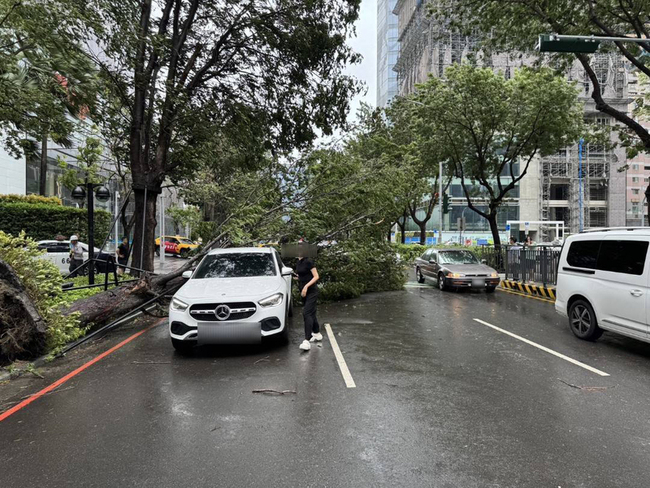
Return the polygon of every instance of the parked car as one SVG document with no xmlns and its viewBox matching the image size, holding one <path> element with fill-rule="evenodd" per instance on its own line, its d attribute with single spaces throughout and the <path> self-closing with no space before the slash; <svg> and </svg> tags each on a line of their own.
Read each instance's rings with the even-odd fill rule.
<svg viewBox="0 0 650 488">
<path fill-rule="evenodd" d="M 164 242 L 165 253 L 170 253 L 185 258 L 189 255 L 190 251 L 198 248 L 198 244 L 186 237 L 180 236 L 163 236 Z M 156 246 L 156 255 L 160 256 L 160 237 L 155 240 Z"/>
<path fill-rule="evenodd" d="M 39 249 L 47 251 L 41 258 L 48 260 L 57 266 L 61 273 L 65 275 L 69 274 L 70 258 L 70 240 L 61 241 L 51 240 L 44 240 L 37 243 Z M 110 265 L 102 262 L 95 262 L 95 271 L 99 273 L 104 273 L 109 266 L 109 272 L 113 272 L 114 265 Z M 103 252 L 95 247 L 95 255 L 98 260 L 104 261 L 108 261 L 112 254 Z M 88 245 L 84 243 L 80 243 L 84 252 L 84 261 L 88 260 Z M 84 269 L 84 274 L 88 273 Z"/>
<path fill-rule="evenodd" d="M 604 329 L 630 337 L 649 342 L 650 323 L 648 319 L 649 278 L 648 251 L 650 240 L 650 228 L 614 228 L 573 235 L 566 239 L 559 261 L 555 310 L 567 318 L 572 332 L 580 339 L 595 340 L 601 336 Z"/>
<path fill-rule="evenodd" d="M 169 312 L 169 332 L 174 349 L 182 353 L 188 352 L 197 344 L 259 343 L 262 339 L 276 337 L 288 339 L 288 318 L 292 313 L 291 282 L 293 270 L 283 264 L 280 256 L 274 248 L 256 248 L 215 249 L 205 256 L 194 271 L 186 271 L 182 276 L 188 280 L 172 299 Z"/>
<path fill-rule="evenodd" d="M 428 279 L 434 280 L 442 291 L 452 288 L 465 288 L 484 289 L 489 293 L 493 292 L 499 284 L 500 278 L 496 270 L 480 262 L 470 250 L 457 249 L 429 249 L 420 257 L 416 259 L 415 270 L 418 282 L 423 283 Z"/>
</svg>

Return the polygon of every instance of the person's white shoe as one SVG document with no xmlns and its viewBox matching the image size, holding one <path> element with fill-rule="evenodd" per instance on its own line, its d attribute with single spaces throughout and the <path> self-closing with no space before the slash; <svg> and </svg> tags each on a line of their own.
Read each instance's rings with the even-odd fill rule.
<svg viewBox="0 0 650 488">
<path fill-rule="evenodd" d="M 320 333 L 315 333 L 317 334 L 312 334 L 312 339 L 311 337 L 310 342 L 319 342 L 323 340 L 323 335 Z"/>
<path fill-rule="evenodd" d="M 299 347 L 301 350 L 305 351 L 309 351 L 311 347 L 310 342 L 306 340 L 304 340 Z"/>
</svg>

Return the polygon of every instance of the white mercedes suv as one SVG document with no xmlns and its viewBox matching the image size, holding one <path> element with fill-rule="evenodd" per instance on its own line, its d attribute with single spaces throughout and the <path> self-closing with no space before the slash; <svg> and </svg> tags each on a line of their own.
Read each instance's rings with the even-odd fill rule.
<svg viewBox="0 0 650 488">
<path fill-rule="evenodd" d="M 262 338 L 273 337 L 287 338 L 288 318 L 292 313 L 291 289 L 292 269 L 284 266 L 277 251 L 271 248 L 212 249 L 203 259 L 195 270 L 185 272 L 182 277 L 190 279 L 175 294 L 170 304 L 169 315 L 169 328 L 172 344 L 176 350 L 183 353 L 188 352 L 197 344 L 231 344 L 260 343 Z"/>
</svg>

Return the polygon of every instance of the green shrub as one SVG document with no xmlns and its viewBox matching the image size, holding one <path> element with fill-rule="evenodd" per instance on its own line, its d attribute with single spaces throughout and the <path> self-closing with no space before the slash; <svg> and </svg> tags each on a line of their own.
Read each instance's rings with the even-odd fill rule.
<svg viewBox="0 0 650 488">
<path fill-rule="evenodd" d="M 87 242 L 87 210 L 51 204 L 17 202 L 19 203 L 5 203 L 0 200 L 0 231 L 13 235 L 18 235 L 24 231 L 27 236 L 37 241 L 42 240 L 54 239 L 58 234 L 67 237 L 73 234 L 77 234 L 83 242 Z M 95 210 L 95 240 L 97 247 L 101 244 L 108 234 L 112 220 L 111 214 L 102 210 Z"/>
<path fill-rule="evenodd" d="M 63 281 L 60 271 L 53 263 L 40 258 L 42 251 L 38 250 L 36 242 L 21 233 L 16 238 L 0 230 L 0 259 L 8 263 L 16 272 L 41 315 L 48 325 L 48 348 L 55 351 L 67 343 L 77 339 L 85 334 L 86 329 L 79 326 L 79 314 L 64 316 L 59 311 L 60 307 L 66 304 L 70 297 L 65 297 L 61 288 Z"/>
<path fill-rule="evenodd" d="M 45 204 L 62 206 L 62 202 L 60 198 L 56 197 L 47 197 L 33 194 L 27 195 L 9 194 L 4 195 L 0 195 L 0 203 L 18 203 L 41 204 Z"/>
</svg>

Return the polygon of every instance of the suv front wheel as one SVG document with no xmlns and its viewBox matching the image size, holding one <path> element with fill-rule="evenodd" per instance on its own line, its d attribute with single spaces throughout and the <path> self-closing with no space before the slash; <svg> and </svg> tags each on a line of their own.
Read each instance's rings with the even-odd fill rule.
<svg viewBox="0 0 650 488">
<path fill-rule="evenodd" d="M 579 299 L 572 303 L 569 310 L 569 322 L 571 329 L 575 336 L 581 339 L 593 341 L 598 339 L 604 331 L 598 326 L 596 317 L 592 306 L 585 300 Z"/>
</svg>

